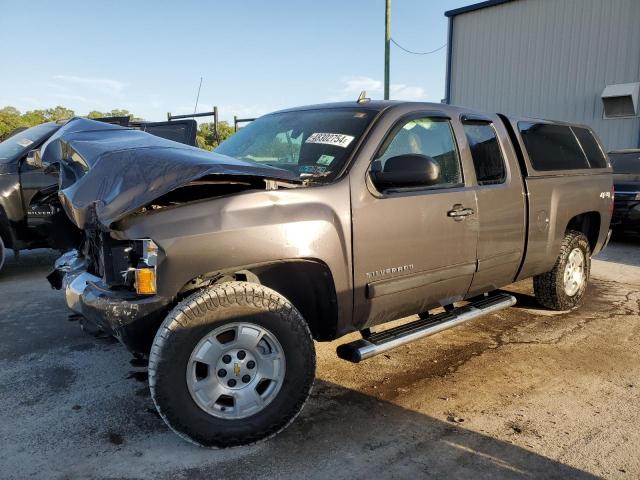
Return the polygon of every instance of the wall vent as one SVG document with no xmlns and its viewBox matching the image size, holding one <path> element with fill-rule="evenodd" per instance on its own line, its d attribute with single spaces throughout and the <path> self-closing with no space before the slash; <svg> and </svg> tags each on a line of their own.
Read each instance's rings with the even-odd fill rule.
<svg viewBox="0 0 640 480">
<path fill-rule="evenodd" d="M 603 91 L 601 96 L 604 108 L 604 118 L 612 118 L 631 117 L 638 116 L 640 112 L 639 106 L 640 86 L 640 82 L 635 83 L 615 84 L 607 85 Z"/>
</svg>

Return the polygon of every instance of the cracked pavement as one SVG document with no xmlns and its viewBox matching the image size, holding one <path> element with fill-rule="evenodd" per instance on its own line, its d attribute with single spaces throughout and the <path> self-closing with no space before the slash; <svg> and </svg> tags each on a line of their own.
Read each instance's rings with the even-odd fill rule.
<svg viewBox="0 0 640 480">
<path fill-rule="evenodd" d="M 147 388 L 145 367 L 111 339 L 95 339 L 82 332 L 75 321 L 70 323 L 61 293 L 49 289 L 44 277 L 56 254 L 41 250 L 22 255 L 19 262 L 10 257 L 0 276 L 1 317 L 0 360 L 0 478 L 307 478 L 496 478 L 640 478 L 640 431 L 640 240 L 617 240 L 593 262 L 591 283 L 584 307 L 568 314 L 549 311 L 536 305 L 529 280 L 505 288 L 519 298 L 516 306 L 400 348 L 355 365 L 337 359 L 334 347 L 352 337 L 318 345 L 318 379 L 311 397 L 299 418 L 284 432 L 268 442 L 245 448 L 209 450 L 192 446 L 171 433 L 156 414 Z"/>
</svg>

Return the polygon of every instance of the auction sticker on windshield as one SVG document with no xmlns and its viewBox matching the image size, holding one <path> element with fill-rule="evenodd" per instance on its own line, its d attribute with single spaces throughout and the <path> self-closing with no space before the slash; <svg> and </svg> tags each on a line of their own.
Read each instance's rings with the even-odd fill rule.
<svg viewBox="0 0 640 480">
<path fill-rule="evenodd" d="M 345 148 L 354 140 L 353 136 L 346 135 L 333 133 L 314 133 L 309 136 L 305 142 L 306 143 L 324 144 L 337 146 Z"/>
</svg>

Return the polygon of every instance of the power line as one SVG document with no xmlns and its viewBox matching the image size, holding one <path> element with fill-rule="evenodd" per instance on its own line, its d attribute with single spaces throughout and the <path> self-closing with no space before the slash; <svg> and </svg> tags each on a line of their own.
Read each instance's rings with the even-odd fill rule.
<svg viewBox="0 0 640 480">
<path fill-rule="evenodd" d="M 431 54 L 437 52 L 441 50 L 447 46 L 447 43 L 443 44 L 443 45 L 433 50 L 425 52 L 417 52 L 409 50 L 402 46 L 392 38 L 391 37 L 391 42 L 397 46 L 397 47 L 406 52 L 411 54 L 418 55 L 426 55 Z"/>
</svg>

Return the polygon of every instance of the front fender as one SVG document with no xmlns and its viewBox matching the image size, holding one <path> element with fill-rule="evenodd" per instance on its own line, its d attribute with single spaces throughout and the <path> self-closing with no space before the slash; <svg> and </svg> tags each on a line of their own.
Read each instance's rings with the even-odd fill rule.
<svg viewBox="0 0 640 480">
<path fill-rule="evenodd" d="M 231 196 L 187 204 L 132 216 L 119 223 L 117 236 L 124 238 L 152 238 L 163 251 L 158 265 L 157 286 L 159 296 L 174 297 L 188 282 L 203 275 L 282 260 L 303 259 L 317 260 L 327 265 L 333 277 L 338 303 L 338 315 L 343 321 L 352 315 L 351 237 L 350 199 L 348 182 L 342 181 L 332 185 L 263 191 L 252 191 Z"/>
</svg>

